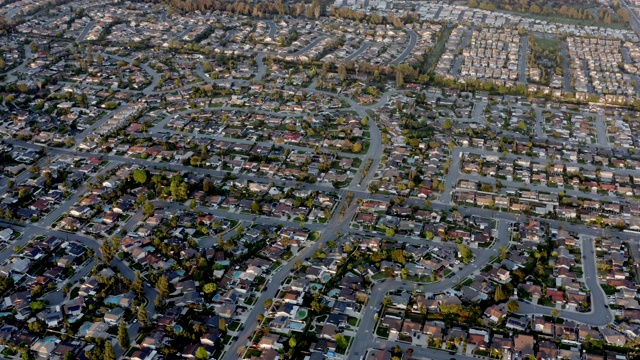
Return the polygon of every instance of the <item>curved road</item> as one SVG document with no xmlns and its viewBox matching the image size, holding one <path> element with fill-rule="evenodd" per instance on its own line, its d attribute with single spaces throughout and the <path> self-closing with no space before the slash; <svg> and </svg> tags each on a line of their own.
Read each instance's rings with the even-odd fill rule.
<svg viewBox="0 0 640 360">
<path fill-rule="evenodd" d="M 277 30 L 277 26 L 276 23 L 272 20 L 267 20 L 266 22 L 269 27 L 269 31 L 268 35 L 271 39 L 272 38 L 276 35 Z"/>
<path fill-rule="evenodd" d="M 363 52 L 367 50 L 371 45 L 371 43 L 367 41 L 364 41 L 361 46 L 361 47 L 351 54 L 345 58 L 344 63 L 348 62 L 354 59 L 358 56 Z"/>
<path fill-rule="evenodd" d="M 397 66 L 401 63 L 410 55 L 414 48 L 417 42 L 417 35 L 413 29 L 407 28 L 406 30 L 410 37 L 408 46 L 407 47 L 401 55 L 397 57 L 393 64 Z"/>
</svg>

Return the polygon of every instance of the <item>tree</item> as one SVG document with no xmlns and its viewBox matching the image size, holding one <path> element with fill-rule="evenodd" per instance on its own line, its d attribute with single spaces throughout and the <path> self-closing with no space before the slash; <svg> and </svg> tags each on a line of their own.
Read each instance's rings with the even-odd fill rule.
<svg viewBox="0 0 640 360">
<path fill-rule="evenodd" d="M 110 341 L 105 341 L 104 346 L 103 354 L 102 355 L 102 359 L 107 360 L 116 360 L 116 355 L 112 345 Z"/>
<path fill-rule="evenodd" d="M 558 318 L 561 314 L 559 310 L 555 309 L 551 310 L 550 314 L 554 319 Z"/>
<path fill-rule="evenodd" d="M 263 322 L 265 318 L 264 314 L 260 313 L 256 316 L 256 320 L 260 323 L 262 323 Z"/>
<path fill-rule="evenodd" d="M 346 339 L 343 334 L 339 333 L 337 335 L 336 333 L 335 341 L 337 346 L 342 349 L 346 349 L 348 345 L 348 343 Z"/>
<path fill-rule="evenodd" d="M 458 250 L 461 258 L 464 263 L 467 264 L 473 259 L 473 253 L 472 251 L 467 245 L 463 244 L 459 244 L 458 246 Z"/>
<path fill-rule="evenodd" d="M 265 309 L 269 309 L 272 305 L 273 304 L 273 300 L 271 299 L 266 299 L 263 304 L 265 308 Z"/>
<path fill-rule="evenodd" d="M 191 199 L 190 203 L 189 204 L 189 208 L 190 210 L 194 210 L 197 206 L 197 204 L 195 200 L 196 199 Z"/>
<path fill-rule="evenodd" d="M 517 301 L 513 300 L 512 300 L 507 303 L 507 310 L 512 313 L 514 313 L 518 311 L 519 309 L 519 304 Z"/>
<path fill-rule="evenodd" d="M 155 210 L 155 209 L 154 205 L 150 202 L 146 202 L 143 206 L 143 210 L 146 215 L 152 215 Z"/>
<path fill-rule="evenodd" d="M 200 360 L 205 360 L 209 358 L 209 355 L 205 348 L 201 346 L 202 347 L 198 347 L 196 351 L 195 357 Z"/>
<path fill-rule="evenodd" d="M 127 328 L 123 318 L 121 318 L 118 330 L 118 344 L 124 349 L 128 349 L 130 345 L 130 341 Z"/>
<path fill-rule="evenodd" d="M 407 278 L 408 274 L 408 270 L 406 268 L 402 268 L 401 271 L 401 277 L 403 280 Z"/>
<path fill-rule="evenodd" d="M 238 349 L 237 353 L 238 357 L 242 357 L 246 351 L 246 347 L 244 346 L 240 346 Z"/>
<path fill-rule="evenodd" d="M 354 153 L 358 153 L 361 152 L 363 147 L 362 145 L 363 144 L 359 142 L 360 141 L 352 143 L 351 147 L 351 151 Z"/>
<path fill-rule="evenodd" d="M 508 249 L 504 246 L 500 246 L 499 248 L 500 254 L 500 258 L 501 260 L 505 260 L 507 258 L 508 254 Z"/>
<path fill-rule="evenodd" d="M 131 290 L 132 290 L 139 296 L 143 293 L 144 289 L 144 287 L 141 276 L 140 272 L 136 269 L 134 280 L 131 285 Z"/>
<path fill-rule="evenodd" d="M 446 119 L 443 124 L 443 129 L 446 130 L 450 130 L 452 128 L 452 124 L 450 120 L 448 119 Z"/>
<path fill-rule="evenodd" d="M 292 336 L 289 340 L 289 345 L 291 348 L 295 348 L 297 344 L 297 342 L 295 338 L 295 337 Z"/>
<path fill-rule="evenodd" d="M 388 296 L 385 296 L 382 301 L 382 303 L 383 307 L 387 307 L 393 304 L 393 303 L 392 299 Z"/>
<path fill-rule="evenodd" d="M 404 251 L 400 249 L 395 250 L 391 251 L 391 260 L 395 262 L 399 263 L 403 265 L 406 264 L 406 260 L 404 255 Z"/>
<path fill-rule="evenodd" d="M 106 264 L 108 264 L 112 261 L 115 254 L 115 250 L 112 246 L 110 241 L 106 240 L 102 240 L 104 241 L 100 247 L 100 251 Z"/>
<path fill-rule="evenodd" d="M 496 302 L 500 302 L 509 298 L 509 295 L 505 293 L 503 288 L 502 285 L 498 285 L 495 290 L 494 297 L 494 299 Z"/>
<path fill-rule="evenodd" d="M 143 327 L 146 327 L 148 323 L 148 317 L 147 312 L 145 306 L 141 305 L 139 307 L 137 316 L 140 323 Z"/>
<path fill-rule="evenodd" d="M 404 76 L 402 72 L 398 70 L 396 70 L 396 87 L 400 87 L 399 88 L 404 86 Z"/>
<path fill-rule="evenodd" d="M 158 279 L 157 284 L 156 282 L 156 287 L 159 293 L 162 298 L 166 298 L 169 294 L 169 284 L 168 279 L 166 275 L 161 275 Z"/>
<path fill-rule="evenodd" d="M 260 205 L 255 201 L 251 203 L 251 212 L 257 214 L 260 212 Z"/>
<path fill-rule="evenodd" d="M 204 285 L 203 290 L 206 294 L 210 294 L 216 291 L 217 289 L 217 285 L 214 283 L 208 283 Z"/>
</svg>

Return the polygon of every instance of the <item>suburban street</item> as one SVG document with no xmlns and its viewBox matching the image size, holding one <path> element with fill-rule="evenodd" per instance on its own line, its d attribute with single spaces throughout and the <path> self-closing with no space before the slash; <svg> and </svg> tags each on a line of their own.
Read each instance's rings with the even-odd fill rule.
<svg viewBox="0 0 640 360">
<path fill-rule="evenodd" d="M 403 62 L 411 53 L 413 50 L 417 42 L 417 35 L 415 31 L 413 29 L 407 28 L 406 30 L 409 36 L 409 41 L 406 48 L 400 56 L 398 56 L 394 62 L 396 66 Z"/>
</svg>

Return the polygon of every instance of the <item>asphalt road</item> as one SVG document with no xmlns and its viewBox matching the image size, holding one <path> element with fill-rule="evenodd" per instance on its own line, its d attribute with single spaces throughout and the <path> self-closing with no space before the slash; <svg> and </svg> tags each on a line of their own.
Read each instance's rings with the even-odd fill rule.
<svg viewBox="0 0 640 360">
<path fill-rule="evenodd" d="M 155 93 L 155 89 L 160 81 L 161 77 L 156 71 L 146 64 L 141 64 L 138 66 L 142 69 L 152 77 L 152 80 L 150 84 L 142 90 L 143 95 L 147 95 Z M 119 61 L 124 61 L 130 64 L 134 61 L 128 58 L 123 57 L 110 54 L 105 54 L 103 55 L 108 56 Z"/>
<path fill-rule="evenodd" d="M 374 335 L 376 321 L 374 316 L 381 306 L 382 301 L 389 291 L 401 289 L 410 292 L 418 290 L 426 294 L 437 294 L 449 290 L 458 283 L 474 273 L 478 273 L 481 268 L 490 261 L 491 256 L 498 256 L 498 249 L 502 246 L 508 247 L 510 237 L 509 232 L 509 221 L 500 221 L 498 230 L 499 236 L 492 246 L 487 249 L 474 249 L 476 257 L 472 263 L 456 271 L 456 275 L 431 284 L 416 283 L 408 281 L 386 279 L 373 285 L 368 303 L 363 309 L 361 320 L 356 336 L 353 341 L 350 353 L 355 358 L 364 354 L 366 350 L 372 347 L 380 347 L 388 349 L 397 345 L 404 349 L 411 347 L 416 355 L 424 354 L 428 357 L 436 359 L 442 356 L 447 359 L 451 358 L 448 352 L 442 352 L 432 349 L 426 349 L 397 342 L 377 339 L 371 340 Z M 463 358 L 456 355 L 456 359 Z"/>
<path fill-rule="evenodd" d="M 255 58 L 256 63 L 258 68 L 258 72 L 256 74 L 254 79 L 256 82 L 260 82 L 263 78 L 266 73 L 266 67 L 263 60 L 264 58 L 264 54 L 260 52 Z"/>
<path fill-rule="evenodd" d="M 593 237 L 582 237 L 582 253 L 585 257 L 583 263 L 584 279 L 587 286 L 590 290 L 592 308 L 590 312 L 586 313 L 581 313 L 572 311 L 560 310 L 560 317 L 567 320 L 571 320 L 593 326 L 604 326 L 612 322 L 614 318 L 610 309 L 605 307 L 607 303 L 606 296 L 598 281 L 596 259 L 594 254 Z M 533 314 L 538 315 L 551 315 L 553 308 L 534 305 L 528 302 L 520 301 L 520 307 L 517 313 L 529 315 Z"/>
<path fill-rule="evenodd" d="M 393 63 L 396 66 L 403 62 L 411 53 L 413 50 L 417 42 L 417 35 L 413 29 L 407 28 L 406 29 L 406 30 L 409 36 L 409 42 L 406 48 L 401 55 L 396 58 Z"/>
<path fill-rule="evenodd" d="M 269 31 L 268 35 L 271 39 L 272 38 L 276 35 L 277 31 L 277 27 L 276 23 L 272 20 L 267 20 L 266 22 L 269 27 Z"/>
<path fill-rule="evenodd" d="M 39 225 L 43 227 L 48 227 L 52 226 L 55 221 L 61 216 L 69 211 L 73 205 L 75 205 L 80 199 L 82 197 L 86 195 L 87 185 L 99 174 L 104 174 L 113 169 L 121 163 L 114 161 L 110 162 L 99 171 L 93 176 L 82 184 L 82 186 L 75 190 L 72 195 L 61 204 L 39 221 Z"/>
<path fill-rule="evenodd" d="M 604 112 L 601 108 L 598 112 L 595 118 L 595 126 L 597 133 L 597 144 L 605 147 L 610 145 L 607 137 L 607 130 L 606 126 L 604 122 Z"/>
<path fill-rule="evenodd" d="M 371 45 L 371 43 L 367 41 L 364 41 L 361 45 L 359 49 L 358 49 L 354 52 L 345 58 L 344 62 L 346 63 L 354 59 L 360 55 L 362 53 L 368 49 Z"/>
<path fill-rule="evenodd" d="M 304 260 L 306 258 L 310 257 L 313 252 L 323 246 L 326 242 L 335 238 L 335 232 L 347 229 L 350 220 L 357 208 L 355 200 L 342 218 L 336 213 L 326 225 L 326 229 L 332 229 L 324 231 L 316 243 L 308 246 L 298 253 L 282 266 L 279 270 L 274 272 L 271 277 L 270 285 L 260 296 L 255 305 L 248 314 L 247 319 L 238 335 L 238 340 L 233 343 L 229 348 L 223 359 L 229 360 L 238 358 L 238 350 L 249 343 L 247 338 L 251 336 L 258 326 L 257 315 L 265 313 L 264 300 L 275 298 L 278 290 L 277 284 L 282 284 L 287 277 L 292 273 L 293 266 L 298 259 Z"/>
<path fill-rule="evenodd" d="M 5 79 L 3 83 L 7 84 L 15 82 L 19 78 L 15 74 L 24 72 L 26 68 L 30 62 L 32 55 L 31 48 L 27 44 L 23 46 L 24 51 L 24 55 L 25 55 L 21 64 L 6 72 L 5 75 Z"/>
<path fill-rule="evenodd" d="M 619 0 L 623 7 L 627 9 L 627 10 L 631 15 L 631 19 L 630 24 L 635 33 L 640 36 L 640 21 L 634 9 L 635 8 L 630 7 L 627 1 L 628 0 Z"/>
<path fill-rule="evenodd" d="M 562 40 L 561 45 L 561 49 L 560 54 L 563 58 L 563 65 L 562 63 L 563 71 L 563 89 L 566 93 L 571 91 L 571 81 L 569 61 L 568 46 L 566 42 Z"/>
<path fill-rule="evenodd" d="M 109 120 L 116 116 L 119 113 L 132 107 L 128 104 L 121 105 L 110 113 L 104 116 L 95 122 L 90 126 L 82 132 L 78 133 L 74 136 L 75 140 L 75 144 L 72 148 L 77 148 L 78 145 L 83 142 L 86 137 L 94 133 L 96 129 L 103 125 Z"/>
<path fill-rule="evenodd" d="M 89 21 L 85 26 L 83 30 L 79 36 L 77 37 L 76 42 L 78 43 L 83 42 L 89 32 L 93 27 L 96 23 L 96 21 Z"/>
<path fill-rule="evenodd" d="M 518 73 L 519 79 L 517 80 L 521 83 L 527 83 L 527 77 L 526 73 L 527 67 L 527 62 L 528 40 L 528 35 L 524 35 L 520 37 L 519 63 L 518 66 Z"/>
</svg>

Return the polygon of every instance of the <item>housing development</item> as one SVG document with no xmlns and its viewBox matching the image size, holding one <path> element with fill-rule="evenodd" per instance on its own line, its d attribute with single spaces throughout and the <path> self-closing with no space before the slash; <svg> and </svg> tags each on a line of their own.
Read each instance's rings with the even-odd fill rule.
<svg viewBox="0 0 640 360">
<path fill-rule="evenodd" d="M 416 1 L 349 0 L 298 2 L 51 0 L 0 0 L 0 357 L 10 359 L 152 360 L 169 359 L 379 359 L 583 359 L 638 359 L 640 330 L 640 152 L 640 24 L 634 1 Z"/>
</svg>

